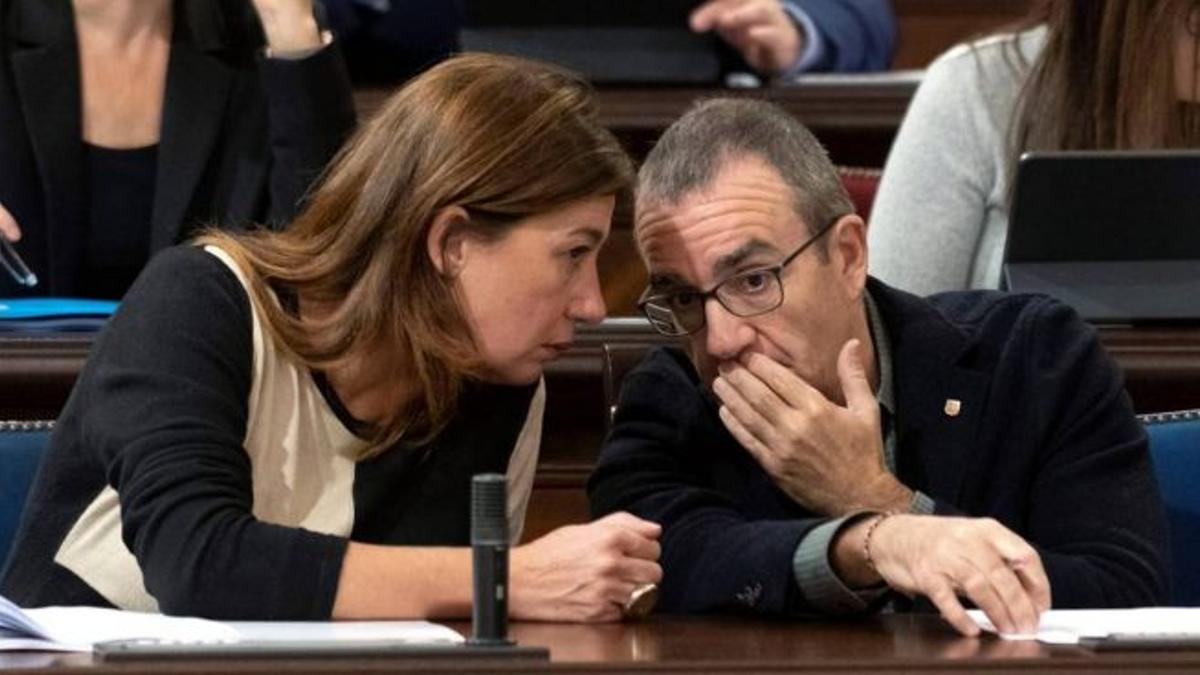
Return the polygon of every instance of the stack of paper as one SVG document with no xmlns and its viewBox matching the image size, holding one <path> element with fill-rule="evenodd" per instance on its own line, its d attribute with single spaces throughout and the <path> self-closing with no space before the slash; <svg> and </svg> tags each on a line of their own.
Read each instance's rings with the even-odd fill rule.
<svg viewBox="0 0 1200 675">
<path fill-rule="evenodd" d="M 1078 644 L 1082 638 L 1103 638 L 1113 635 L 1154 635 L 1195 636 L 1200 638 L 1200 608 L 1158 607 L 1109 610 L 1051 610 L 1043 614 L 1036 634 L 1000 634 L 1003 639 L 1032 639 L 1051 644 Z M 967 611 L 980 627 L 990 632 L 998 633 L 995 627 L 979 609 Z"/>
<path fill-rule="evenodd" d="M 215 641 L 237 639 L 238 633 L 233 627 L 218 622 L 191 618 L 168 617 L 161 615 L 88 607 L 52 607 L 23 610 L 0 595 L 0 650 L 77 651 L 91 651 L 95 642 L 143 637 L 156 639 Z"/>
<path fill-rule="evenodd" d="M 464 643 L 463 637 L 448 627 L 423 621 L 285 622 L 226 622 L 88 607 L 54 607 L 22 609 L 0 595 L 0 650 L 71 651 L 90 652 L 95 643 L 115 640 L 150 639 L 187 643 L 254 641 L 345 643 L 350 646 L 365 643 L 393 642 L 407 644 L 450 645 Z"/>
</svg>

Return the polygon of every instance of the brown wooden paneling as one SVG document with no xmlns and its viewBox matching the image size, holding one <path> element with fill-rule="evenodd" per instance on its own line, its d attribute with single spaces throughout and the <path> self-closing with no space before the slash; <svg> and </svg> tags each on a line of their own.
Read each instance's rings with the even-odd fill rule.
<svg viewBox="0 0 1200 675">
<path fill-rule="evenodd" d="M 880 73 L 857 75 L 821 75 L 794 86 L 741 90 L 710 88 L 649 87 L 603 87 L 595 92 L 601 122 L 615 133 L 632 156 L 640 160 L 667 126 L 681 115 L 695 100 L 717 96 L 752 97 L 773 101 L 807 124 L 827 147 L 836 163 L 860 166 L 881 166 L 919 80 L 919 75 L 910 73 Z M 377 110 L 391 90 L 377 88 L 356 90 L 356 106 L 362 118 Z"/>
<path fill-rule="evenodd" d="M 923 68 L 938 55 L 953 45 L 973 37 L 983 35 L 1013 24 L 1027 15 L 1035 4 L 1034 0 L 893 0 L 898 20 L 898 40 L 893 62 L 894 69 Z"/>
</svg>

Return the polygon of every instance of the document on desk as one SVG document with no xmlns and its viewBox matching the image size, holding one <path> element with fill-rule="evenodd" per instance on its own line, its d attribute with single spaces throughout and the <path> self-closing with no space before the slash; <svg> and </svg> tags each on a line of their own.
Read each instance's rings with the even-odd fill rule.
<svg viewBox="0 0 1200 675">
<path fill-rule="evenodd" d="M 24 610 L 0 595 L 0 651 L 25 650 L 91 652 L 95 643 L 119 640 L 149 639 L 183 643 L 285 642 L 290 644 L 312 642 L 346 644 L 348 648 L 367 643 L 389 642 L 420 645 L 451 645 L 464 643 L 464 637 L 448 627 L 424 621 L 269 622 L 228 622 L 90 607 L 50 607 Z"/>
<path fill-rule="evenodd" d="M 1107 638 L 1111 636 L 1122 636 L 1127 638 L 1165 636 L 1200 640 L 1200 608 L 1160 607 L 1105 610 L 1050 610 L 1043 614 L 1036 634 L 1000 634 L 1003 639 L 1035 639 L 1046 644 L 1078 644 L 1082 641 Z M 968 610 L 969 615 L 982 629 L 995 633 L 999 633 L 981 610 Z"/>
</svg>

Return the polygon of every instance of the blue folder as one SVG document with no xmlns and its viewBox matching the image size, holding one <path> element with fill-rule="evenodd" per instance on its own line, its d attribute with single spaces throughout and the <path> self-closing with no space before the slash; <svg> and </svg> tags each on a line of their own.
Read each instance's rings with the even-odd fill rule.
<svg viewBox="0 0 1200 675">
<path fill-rule="evenodd" d="M 95 332 L 101 330 L 118 306 L 117 301 L 56 297 L 35 298 L 0 298 L 0 332 L 13 333 Z"/>
</svg>

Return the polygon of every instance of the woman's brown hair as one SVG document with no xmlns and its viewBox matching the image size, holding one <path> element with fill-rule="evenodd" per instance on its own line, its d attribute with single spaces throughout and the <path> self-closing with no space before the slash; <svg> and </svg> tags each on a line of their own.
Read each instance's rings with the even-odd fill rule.
<svg viewBox="0 0 1200 675">
<path fill-rule="evenodd" d="M 451 58 L 416 78 L 391 97 L 371 120 L 365 123 L 333 161 L 299 217 L 285 231 L 209 232 L 197 243 L 215 245 L 231 254 L 247 275 L 255 302 L 272 337 L 304 365 L 320 371 L 346 362 L 353 355 L 378 344 L 392 345 L 420 387 L 415 403 L 374 427 L 372 453 L 386 447 L 402 435 L 428 438 L 442 428 L 454 412 L 464 380 L 478 373 L 478 353 L 452 283 L 433 265 L 426 243 L 434 217 L 443 209 L 457 205 L 471 215 L 465 226 L 472 235 L 500 239 L 520 220 L 590 196 L 617 195 L 619 203 L 628 201 L 632 175 L 631 163 L 612 134 L 599 124 L 587 85 L 569 72 L 532 61 L 495 55 L 471 54 Z M 317 317 L 286 311 L 276 300 L 271 287 L 282 287 L 307 303 L 329 309 Z"/>
<path fill-rule="evenodd" d="M 1051 0 L 1039 4 L 1030 22 L 1047 25 L 1046 45 L 1032 64 L 1020 96 L 1011 139 L 1013 167 L 1020 154 L 1028 150 L 1147 149 L 1199 146 L 1200 142 L 1200 116 L 1197 105 L 1180 103 L 1175 82 L 1176 31 L 1185 24 L 1194 32 L 1200 10 L 1200 0 Z"/>
</svg>

